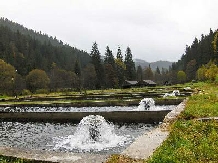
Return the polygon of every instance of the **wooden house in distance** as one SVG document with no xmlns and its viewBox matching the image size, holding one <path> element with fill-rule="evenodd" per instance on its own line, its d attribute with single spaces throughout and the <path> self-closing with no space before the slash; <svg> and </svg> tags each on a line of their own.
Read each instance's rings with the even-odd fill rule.
<svg viewBox="0 0 218 163">
<path fill-rule="evenodd" d="M 141 84 L 139 85 L 144 86 L 155 87 L 157 85 L 154 81 L 150 80 L 145 80 L 141 81 Z"/>
<path fill-rule="evenodd" d="M 125 88 L 139 87 L 138 86 L 138 81 L 133 81 L 125 80 L 122 87 Z"/>
<path fill-rule="evenodd" d="M 138 87 L 147 87 L 145 86 L 151 87 L 155 87 L 157 85 L 154 81 L 150 80 L 135 81 L 133 81 L 125 80 L 124 85 L 123 83 L 123 88 L 127 88 Z"/>
</svg>

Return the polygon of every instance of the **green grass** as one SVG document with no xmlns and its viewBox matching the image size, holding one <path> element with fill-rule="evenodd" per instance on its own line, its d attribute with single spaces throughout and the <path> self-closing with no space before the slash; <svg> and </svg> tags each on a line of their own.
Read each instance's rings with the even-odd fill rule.
<svg viewBox="0 0 218 163">
<path fill-rule="evenodd" d="M 196 94 L 190 97 L 186 105 L 185 109 L 180 115 L 177 121 L 170 126 L 170 134 L 167 140 L 165 140 L 161 146 L 155 151 L 152 157 L 146 160 L 134 160 L 130 158 L 124 156 L 118 155 L 112 155 L 106 163 L 129 163 L 133 162 L 144 163 L 218 163 L 218 121 L 216 120 L 201 121 L 197 118 L 210 117 L 218 117 L 218 85 L 206 83 L 193 83 L 190 87 L 198 90 L 198 94 Z M 190 82 L 189 84 L 183 85 L 183 87 L 190 86 Z"/>
<path fill-rule="evenodd" d="M 150 163 L 181 163 L 179 162 L 188 163 L 202 163 L 209 162 L 213 163 L 218 162 L 218 121 L 214 120 L 202 121 L 197 120 L 197 118 L 210 117 L 218 117 L 218 87 L 217 85 L 202 83 L 196 83 L 197 87 L 200 89 L 199 94 L 190 97 L 187 103 L 185 110 L 181 114 L 176 122 L 171 126 L 171 130 L 169 138 L 162 144 L 162 146 L 155 151 L 153 156 L 146 162 Z"/>
<path fill-rule="evenodd" d="M 183 121 L 185 120 L 178 120 L 174 125 L 169 137 L 163 144 L 154 154 L 152 158 L 148 160 L 148 163 L 175 163 L 179 162 L 188 163 L 194 163 L 217 162 L 218 158 L 218 138 L 217 134 L 218 130 L 218 122 L 213 120 L 204 122 L 193 120 Z"/>
</svg>

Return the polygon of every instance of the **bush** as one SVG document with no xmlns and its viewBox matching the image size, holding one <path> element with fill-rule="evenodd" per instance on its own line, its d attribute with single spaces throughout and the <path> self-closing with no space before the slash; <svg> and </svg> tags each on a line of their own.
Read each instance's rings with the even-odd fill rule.
<svg viewBox="0 0 218 163">
<path fill-rule="evenodd" d="M 38 91 L 37 89 L 35 93 L 38 94 L 48 94 L 50 92 L 46 89 L 38 89 Z"/>
<path fill-rule="evenodd" d="M 22 95 L 31 95 L 32 94 L 29 90 L 25 89 L 22 91 Z"/>
</svg>

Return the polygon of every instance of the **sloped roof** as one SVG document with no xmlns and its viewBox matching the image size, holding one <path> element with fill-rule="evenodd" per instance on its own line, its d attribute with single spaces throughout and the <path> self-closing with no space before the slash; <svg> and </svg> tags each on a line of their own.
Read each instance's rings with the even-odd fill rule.
<svg viewBox="0 0 218 163">
<path fill-rule="evenodd" d="M 156 83 L 154 81 L 150 80 L 143 80 L 143 82 L 144 82 L 151 85 L 155 85 Z"/>
<path fill-rule="evenodd" d="M 137 81 L 133 81 L 125 80 L 125 82 L 132 85 L 135 85 L 139 82 Z"/>
</svg>

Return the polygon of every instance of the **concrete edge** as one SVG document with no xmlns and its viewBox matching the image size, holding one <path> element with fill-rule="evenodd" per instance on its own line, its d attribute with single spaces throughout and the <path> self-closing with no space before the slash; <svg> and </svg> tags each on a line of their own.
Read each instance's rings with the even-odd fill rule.
<svg viewBox="0 0 218 163">
<path fill-rule="evenodd" d="M 120 154 L 125 155 L 131 158 L 140 159 L 148 159 L 153 153 L 168 137 L 170 132 L 169 129 L 169 125 L 175 121 L 178 117 L 179 114 L 184 110 L 187 99 L 182 102 L 173 110 L 166 115 L 164 119 L 162 124 L 161 124 L 156 128 L 152 130 L 148 133 L 146 133 L 139 137 L 127 148 Z"/>
<path fill-rule="evenodd" d="M 94 163 L 100 163 L 105 162 L 109 155 L 96 154 L 82 153 L 63 152 L 50 151 L 42 150 L 37 150 L 23 149 L 12 147 L 14 148 L 8 147 L 0 147 L 0 153 L 1 155 L 10 156 L 27 159 L 32 160 L 42 161 L 46 161 L 58 163 L 87 163 L 85 162 Z"/>
</svg>

